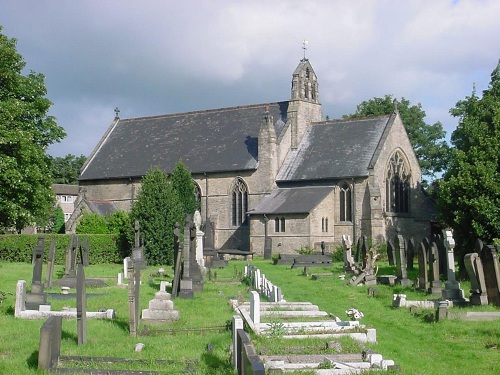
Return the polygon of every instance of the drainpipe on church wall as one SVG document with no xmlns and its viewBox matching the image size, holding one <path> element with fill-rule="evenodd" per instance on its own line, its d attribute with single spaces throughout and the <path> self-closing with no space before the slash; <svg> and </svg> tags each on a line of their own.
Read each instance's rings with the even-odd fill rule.
<svg viewBox="0 0 500 375">
<path fill-rule="evenodd" d="M 353 233 L 353 243 L 355 243 L 357 237 L 356 236 L 357 230 L 356 219 L 357 221 L 356 212 L 356 197 L 355 188 L 356 190 L 355 182 L 353 178 L 351 178 L 352 186 L 352 194 L 351 207 L 352 213 Z"/>
<path fill-rule="evenodd" d="M 208 177 L 207 173 L 204 172 L 205 180 L 205 225 L 208 221 Z"/>
</svg>

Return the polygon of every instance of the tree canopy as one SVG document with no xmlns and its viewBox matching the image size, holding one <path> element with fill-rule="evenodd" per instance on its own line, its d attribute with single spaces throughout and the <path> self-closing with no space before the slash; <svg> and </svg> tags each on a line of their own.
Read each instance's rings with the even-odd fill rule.
<svg viewBox="0 0 500 375">
<path fill-rule="evenodd" d="M 192 178 L 191 173 L 180 160 L 176 164 L 172 173 L 169 178 L 171 182 L 174 189 L 176 190 L 180 200 L 183 207 L 183 212 L 184 216 L 189 214 L 193 217 L 194 212 L 200 208 L 199 203 L 196 196 L 196 191 L 195 184 Z"/>
<path fill-rule="evenodd" d="M 451 136 L 452 150 L 450 166 L 439 183 L 437 194 L 437 202 L 440 216 L 449 226 L 453 228 L 459 254 L 459 261 L 463 268 L 463 256 L 468 252 L 472 252 L 474 242 L 478 238 L 490 243 L 500 236 L 500 98 L 500 60 L 491 75 L 491 79 L 488 89 L 484 90 L 481 98 L 477 96 L 474 88 L 472 95 L 456 103 L 455 107 L 450 110 L 451 114 L 459 119 L 459 124 Z"/>
<path fill-rule="evenodd" d="M 174 256 L 173 252 L 174 240 L 173 231 L 175 222 L 183 223 L 183 206 L 176 191 L 164 172 L 156 167 L 148 171 L 141 181 L 142 185 L 131 211 L 131 223 L 138 219 L 140 226 L 140 230 L 141 236 L 144 242 L 144 252 L 149 264 L 165 264 L 169 265 L 173 264 Z M 133 243 L 133 239 L 129 237 L 129 242 Z"/>
<path fill-rule="evenodd" d="M 402 97 L 397 104 L 397 107 L 411 143 L 419 162 L 423 175 L 433 178 L 439 173 L 443 172 L 446 168 L 449 157 L 449 147 L 445 139 L 446 133 L 443 129 L 442 125 L 439 121 L 432 125 L 428 124 L 424 121 L 426 115 L 420 103 L 416 105 L 412 105 L 409 100 Z M 386 94 L 384 98 L 375 97 L 358 105 L 355 112 L 349 115 L 344 115 L 343 118 L 356 118 L 370 116 L 387 115 L 393 113 L 395 108 L 393 96 Z"/>
<path fill-rule="evenodd" d="M 50 163 L 51 171 L 53 178 L 53 183 L 62 184 L 66 184 L 77 185 L 81 167 L 82 167 L 86 160 L 86 156 L 83 155 L 77 156 L 68 153 L 65 157 L 56 157 L 48 156 Z"/>
<path fill-rule="evenodd" d="M 11 39 L 2 34 L 0 26 L 0 227 L 14 227 L 19 230 L 36 221 L 40 224 L 46 222 L 51 215 L 54 202 L 54 195 L 51 187 L 52 177 L 46 153 L 47 147 L 55 142 L 59 142 L 66 135 L 62 127 L 57 125 L 54 117 L 47 115 L 52 103 L 45 97 L 47 93 L 43 75 L 32 71 L 26 75 L 21 74 L 26 64 L 21 55 L 16 52 L 16 39 Z"/>
</svg>

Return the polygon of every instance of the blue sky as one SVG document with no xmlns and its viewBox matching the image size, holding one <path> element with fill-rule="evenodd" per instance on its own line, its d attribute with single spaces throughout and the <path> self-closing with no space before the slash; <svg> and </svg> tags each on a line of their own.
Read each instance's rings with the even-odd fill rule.
<svg viewBox="0 0 500 375">
<path fill-rule="evenodd" d="M 50 153 L 55 156 L 89 154 L 114 119 L 114 107 L 119 107 L 121 118 L 136 117 L 287 100 L 290 94 L 291 75 L 303 55 L 302 40 L 308 40 L 306 53 L 317 74 L 324 115 L 334 119 L 353 112 L 359 102 L 388 94 L 408 99 L 414 104 L 421 103 L 429 123 L 442 122 L 449 136 L 458 122 L 449 116 L 449 109 L 472 92 L 473 83 L 479 93 L 486 88 L 500 55 L 500 0 L 411 0 L 407 1 L 389 0 L 279 0 L 273 1 L 241 0 L 197 1 L 143 0 L 72 1 L 58 0 L 0 0 L 0 22 L 3 34 L 18 40 L 17 48 L 30 69 L 45 74 L 49 99 L 54 103 L 51 112 L 69 135 L 61 143 L 51 146 Z"/>
</svg>

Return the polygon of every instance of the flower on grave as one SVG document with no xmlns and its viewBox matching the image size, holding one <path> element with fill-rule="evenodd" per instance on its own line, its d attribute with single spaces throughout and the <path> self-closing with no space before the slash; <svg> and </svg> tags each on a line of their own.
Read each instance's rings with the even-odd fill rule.
<svg viewBox="0 0 500 375">
<path fill-rule="evenodd" d="M 353 320 L 358 320 L 365 316 L 364 315 L 362 312 L 357 310 L 357 309 L 352 308 L 348 310 L 347 309 L 346 313 L 352 321 Z"/>
</svg>

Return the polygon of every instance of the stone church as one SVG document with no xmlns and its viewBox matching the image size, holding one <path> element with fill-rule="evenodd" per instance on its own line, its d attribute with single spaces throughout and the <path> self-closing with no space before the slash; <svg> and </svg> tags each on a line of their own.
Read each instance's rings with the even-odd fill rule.
<svg viewBox="0 0 500 375">
<path fill-rule="evenodd" d="M 237 249 L 263 254 L 265 238 L 269 238 L 273 253 L 292 253 L 302 248 L 318 248 L 323 241 L 328 247 L 340 243 L 343 235 L 349 235 L 355 240 L 364 234 L 376 242 L 384 241 L 398 233 L 420 240 L 430 234 L 433 205 L 420 189 L 421 170 L 397 109 L 390 115 L 350 120 L 324 121 L 319 96 L 318 79 L 308 59 L 303 58 L 293 73 L 290 99 L 277 102 L 128 119 L 116 117 L 83 166 L 79 180 L 80 194 L 75 212 L 67 224 L 67 230 L 73 231 L 82 208 L 102 214 L 120 210 L 129 210 L 141 186 L 141 179 L 151 167 L 158 167 L 169 174 L 180 159 L 191 172 L 201 204 L 201 215 L 204 223 L 209 223 L 212 246 L 217 249 Z"/>
</svg>

